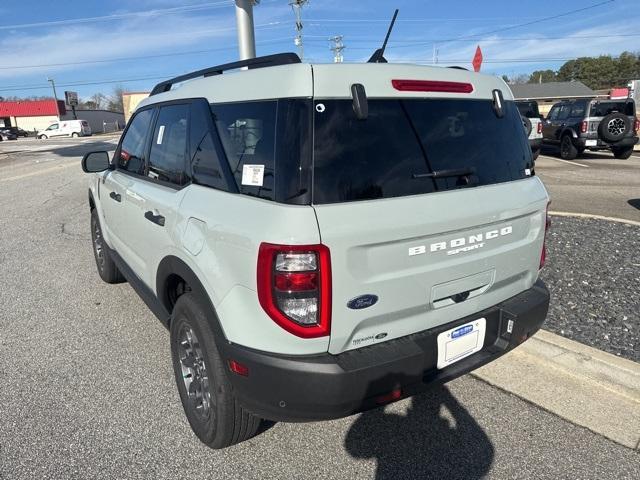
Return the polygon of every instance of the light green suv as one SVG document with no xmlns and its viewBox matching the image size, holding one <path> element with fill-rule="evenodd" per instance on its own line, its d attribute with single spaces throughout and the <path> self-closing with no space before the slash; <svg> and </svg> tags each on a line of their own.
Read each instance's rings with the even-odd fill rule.
<svg viewBox="0 0 640 480">
<path fill-rule="evenodd" d="M 520 344 L 540 328 L 548 311 L 549 293 L 537 276 L 544 261 L 548 194 L 534 171 L 531 151 L 509 89 L 499 78 L 456 69 L 380 63 L 356 64 L 305 64 L 294 54 L 280 54 L 210 68 L 160 83 L 134 113 L 112 158 L 100 151 L 84 156 L 83 169 L 90 173 L 89 200 L 94 251 L 100 277 L 110 283 L 127 280 L 170 331 L 172 357 L 179 394 L 192 429 L 203 442 L 217 449 L 247 439 L 257 432 L 261 420 L 307 421 L 342 417 L 406 397 L 469 372 Z"/>
</svg>

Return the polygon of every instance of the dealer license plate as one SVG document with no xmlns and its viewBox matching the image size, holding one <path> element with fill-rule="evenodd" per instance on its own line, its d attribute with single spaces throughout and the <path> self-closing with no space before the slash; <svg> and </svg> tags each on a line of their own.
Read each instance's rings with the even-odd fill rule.
<svg viewBox="0 0 640 480">
<path fill-rule="evenodd" d="M 586 140 L 585 142 L 585 146 L 597 146 L 597 140 Z"/>
<path fill-rule="evenodd" d="M 482 349 L 484 341 L 486 328 L 486 318 L 481 318 L 441 333 L 437 336 L 438 354 L 437 368 L 442 369 Z"/>
</svg>

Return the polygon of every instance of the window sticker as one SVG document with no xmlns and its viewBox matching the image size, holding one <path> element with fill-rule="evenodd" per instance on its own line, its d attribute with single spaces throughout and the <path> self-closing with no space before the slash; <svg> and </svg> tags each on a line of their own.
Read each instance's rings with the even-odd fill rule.
<svg viewBox="0 0 640 480">
<path fill-rule="evenodd" d="M 158 135 L 156 143 L 159 145 L 162 144 L 163 137 L 165 128 L 164 124 L 159 127 Z"/>
<path fill-rule="evenodd" d="M 264 165 L 243 165 L 242 178 L 241 185 L 256 186 L 263 186 L 264 170 Z"/>
</svg>

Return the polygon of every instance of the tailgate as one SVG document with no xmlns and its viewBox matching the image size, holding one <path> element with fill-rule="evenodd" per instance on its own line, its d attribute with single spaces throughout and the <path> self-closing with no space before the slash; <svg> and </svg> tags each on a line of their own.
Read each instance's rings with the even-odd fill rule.
<svg viewBox="0 0 640 480">
<path fill-rule="evenodd" d="M 531 287 L 537 279 L 544 234 L 545 212 L 548 196 L 539 178 L 533 178 L 481 187 L 386 199 L 315 206 L 322 242 L 330 248 L 332 269 L 332 324 L 329 351 L 334 354 L 432 328 L 487 308 Z M 379 300 L 367 308 L 354 309 L 347 306 L 350 301 L 364 295 L 375 295 Z"/>
</svg>

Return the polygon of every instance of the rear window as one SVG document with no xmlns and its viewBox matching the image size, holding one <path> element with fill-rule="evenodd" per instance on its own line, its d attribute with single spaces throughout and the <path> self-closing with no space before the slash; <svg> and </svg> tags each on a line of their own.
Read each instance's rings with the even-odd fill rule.
<svg viewBox="0 0 640 480">
<path fill-rule="evenodd" d="M 596 102 L 592 104 L 590 116 L 595 117 L 603 117 L 611 113 L 616 112 L 622 113 L 629 116 L 635 116 L 634 107 L 634 103 L 630 101 L 622 101 L 618 102 L 610 101 L 603 101 L 601 102 Z"/>
<path fill-rule="evenodd" d="M 540 118 L 540 116 L 537 102 L 530 101 L 532 102 L 517 102 L 516 104 L 519 111 L 522 116 L 529 118 Z"/>
<path fill-rule="evenodd" d="M 314 143 L 314 184 L 313 203 L 320 204 L 396 197 L 506 182 L 527 177 L 526 170 L 532 168 L 531 152 L 521 124 L 520 114 L 513 101 L 505 101 L 505 117 L 497 118 L 491 100 L 453 100 L 449 99 L 399 100 L 368 99 L 369 114 L 367 120 L 358 120 L 354 113 L 351 100 L 320 100 L 315 102 Z M 424 174 L 451 169 L 471 170 L 473 174 L 435 179 Z"/>
</svg>

